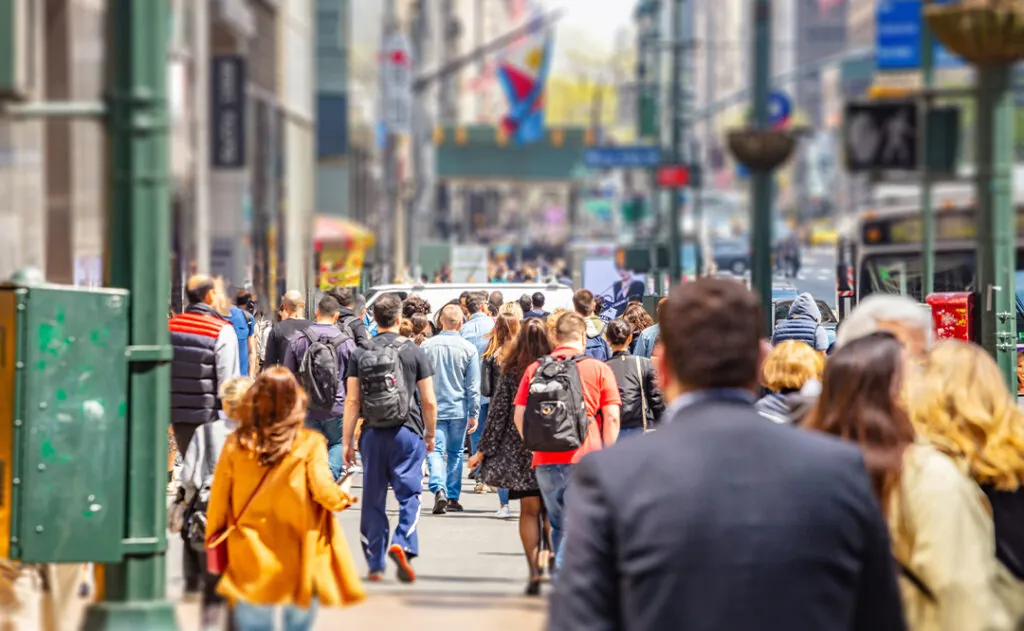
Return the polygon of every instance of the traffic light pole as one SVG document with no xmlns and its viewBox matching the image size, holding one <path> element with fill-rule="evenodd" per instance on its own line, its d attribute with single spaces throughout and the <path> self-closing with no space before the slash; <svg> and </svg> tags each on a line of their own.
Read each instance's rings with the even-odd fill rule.
<svg viewBox="0 0 1024 631">
<path fill-rule="evenodd" d="M 661 67 L 660 58 L 660 28 L 661 0 L 638 0 L 635 15 L 638 25 L 638 60 L 637 71 L 638 101 L 637 138 L 661 147 L 661 132 L 659 104 Z M 652 216 L 656 219 L 658 229 L 655 234 L 660 234 L 663 228 L 664 218 L 661 212 L 661 192 L 652 187 L 650 198 Z M 668 288 L 662 286 L 662 270 L 655 266 L 655 291 L 661 294 L 667 293 Z M 653 185 L 655 178 L 655 170 L 650 171 L 650 181 Z"/>
<path fill-rule="evenodd" d="M 921 66 L 924 97 L 921 103 L 918 130 L 918 147 L 921 183 L 920 194 L 922 221 L 922 299 L 934 292 L 935 244 L 934 215 L 932 203 L 932 176 L 929 166 L 929 143 L 928 122 L 931 106 L 931 92 L 934 81 L 934 38 L 926 20 L 921 20 L 922 37 L 921 42 Z"/>
<path fill-rule="evenodd" d="M 756 170 L 751 175 L 752 216 L 751 237 L 751 287 L 760 298 L 767 326 L 766 333 L 770 333 L 772 320 L 772 270 L 771 263 L 773 182 L 771 172 Z M 755 13 L 754 36 L 752 47 L 753 58 L 752 69 L 753 126 L 758 129 L 766 129 L 770 127 L 769 110 L 769 100 L 771 61 L 771 0 L 756 0 L 754 4 Z"/>
<path fill-rule="evenodd" d="M 166 319 L 170 282 L 169 118 L 166 91 L 166 76 L 168 7 L 165 0 L 110 0 L 107 52 L 112 62 L 112 81 L 108 98 L 110 231 L 108 273 L 110 286 L 130 289 L 128 416 L 128 475 L 122 562 L 104 567 L 104 600 L 89 607 L 82 627 L 87 631 L 176 630 L 174 609 L 165 596 L 167 429 L 169 425 L 170 360 L 172 356 Z"/>
<path fill-rule="evenodd" d="M 979 204 L 977 255 L 977 287 L 980 294 L 980 342 L 996 360 L 1012 393 L 1017 391 L 1016 352 L 1016 305 L 1014 281 L 1016 233 L 1013 200 L 1013 163 L 1014 111 L 1011 85 L 1012 65 L 979 65 L 977 69 L 978 98 L 976 194 Z"/>
</svg>

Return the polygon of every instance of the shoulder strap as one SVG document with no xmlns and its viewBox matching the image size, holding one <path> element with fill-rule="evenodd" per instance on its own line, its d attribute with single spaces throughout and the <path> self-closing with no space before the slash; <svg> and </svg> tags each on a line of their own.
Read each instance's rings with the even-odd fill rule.
<svg viewBox="0 0 1024 631">
<path fill-rule="evenodd" d="M 635 364 L 640 387 L 640 392 L 642 411 L 642 418 L 643 430 L 647 431 L 647 404 L 641 360 L 639 357 L 635 357 Z"/>
<path fill-rule="evenodd" d="M 232 531 L 236 529 L 238 523 L 244 515 L 253 500 L 258 494 L 273 469 L 272 467 L 268 467 L 261 478 L 253 492 L 237 514 L 225 530 L 213 541 L 207 547 L 215 547 L 225 541 Z"/>
<path fill-rule="evenodd" d="M 928 601 L 934 603 L 936 599 L 934 594 L 921 578 L 908 567 L 897 560 L 897 562 L 900 572 L 915 588 L 919 590 Z"/>
<path fill-rule="evenodd" d="M 312 325 L 303 330 L 303 334 L 307 337 L 311 345 L 319 341 L 319 334 L 314 331 Z"/>
</svg>

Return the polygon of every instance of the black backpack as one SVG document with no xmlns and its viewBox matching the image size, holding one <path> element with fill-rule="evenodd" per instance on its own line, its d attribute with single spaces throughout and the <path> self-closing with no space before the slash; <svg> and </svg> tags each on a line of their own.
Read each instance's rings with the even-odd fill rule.
<svg viewBox="0 0 1024 631">
<path fill-rule="evenodd" d="M 341 331 L 345 331 L 352 332 L 351 323 L 359 319 L 354 315 L 345 315 L 340 318 L 337 322 L 337 326 Z"/>
<path fill-rule="evenodd" d="M 551 356 L 543 357 L 529 385 L 529 390 L 523 424 L 524 445 L 529 451 L 550 452 L 563 452 L 576 450 L 582 446 L 587 436 L 589 422 L 578 363 L 588 358 L 582 355 L 560 360 Z"/>
<path fill-rule="evenodd" d="M 317 331 L 311 326 L 302 332 L 309 339 L 310 343 L 299 364 L 298 377 L 300 383 L 307 393 L 309 399 L 308 404 L 309 409 L 320 411 L 332 411 L 340 384 L 340 373 L 338 361 L 338 350 L 343 343 L 352 337 L 351 332 L 339 331 L 325 342 Z"/>
<path fill-rule="evenodd" d="M 360 354 L 358 361 L 359 378 L 361 391 L 361 412 L 365 426 L 375 428 L 388 428 L 399 427 L 407 421 L 410 412 L 411 398 L 400 353 L 403 347 L 411 341 L 407 338 L 399 337 L 392 341 L 374 340 L 374 345 Z"/>
</svg>

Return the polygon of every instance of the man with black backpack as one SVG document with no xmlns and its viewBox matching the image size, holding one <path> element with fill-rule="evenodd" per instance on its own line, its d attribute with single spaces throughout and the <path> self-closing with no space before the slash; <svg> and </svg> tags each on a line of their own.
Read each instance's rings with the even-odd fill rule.
<svg viewBox="0 0 1024 631">
<path fill-rule="evenodd" d="M 322 433 L 326 437 L 328 448 L 328 461 L 335 479 L 339 479 L 344 468 L 343 451 L 343 422 L 346 394 L 345 374 L 349 359 L 356 347 L 352 334 L 347 330 L 340 330 L 336 325 L 341 308 L 336 299 L 329 295 L 324 295 L 318 305 L 315 322 L 299 332 L 291 341 L 285 355 L 284 365 L 295 374 L 308 396 L 306 426 Z"/>
<path fill-rule="evenodd" d="M 402 301 L 399 295 L 387 292 L 373 304 L 373 315 L 379 331 L 369 349 L 357 348 L 349 360 L 344 430 L 344 458 L 347 465 L 355 466 L 354 438 L 357 419 L 363 419 L 360 443 L 363 471 L 363 493 L 360 529 L 363 551 L 369 567 L 369 580 L 376 583 L 383 579 L 386 557 L 397 564 L 399 581 L 410 584 L 416 578 L 410 561 L 418 555 L 418 538 L 416 527 L 419 516 L 424 461 L 428 452 L 434 449 L 438 405 L 434 391 L 432 363 L 424 352 L 410 340 L 399 335 Z M 399 504 L 398 523 L 392 538 L 386 511 L 387 489 L 390 485 Z"/>
<path fill-rule="evenodd" d="M 614 374 L 605 363 L 584 354 L 587 342 L 587 323 L 579 313 L 565 313 L 559 317 L 555 327 L 556 348 L 550 355 L 542 358 L 527 369 L 520 383 L 515 399 L 514 423 L 523 437 L 525 447 L 534 453 L 532 462 L 552 531 L 552 543 L 556 556 L 556 565 L 561 565 L 560 544 L 565 531 L 564 514 L 564 498 L 573 465 L 582 455 L 614 444 L 618 438 L 621 400 Z"/>
<path fill-rule="evenodd" d="M 354 338 L 356 345 L 360 348 L 371 348 L 370 336 L 365 323 L 360 315 L 355 312 L 356 300 L 356 295 L 350 287 L 335 287 L 326 292 L 338 301 L 341 309 L 337 324 L 339 329 L 348 329 Z"/>
</svg>

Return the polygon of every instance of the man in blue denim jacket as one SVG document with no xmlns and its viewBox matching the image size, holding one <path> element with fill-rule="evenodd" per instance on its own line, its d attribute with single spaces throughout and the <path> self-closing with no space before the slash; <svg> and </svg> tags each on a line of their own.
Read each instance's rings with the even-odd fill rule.
<svg viewBox="0 0 1024 631">
<path fill-rule="evenodd" d="M 441 311 L 440 322 L 443 331 L 422 343 L 421 348 L 433 364 L 435 389 L 438 408 L 437 416 L 436 449 L 428 454 L 429 488 L 435 495 L 434 514 L 443 514 L 449 511 L 460 512 L 464 509 L 459 502 L 462 481 L 463 449 L 467 432 L 476 432 L 480 403 L 480 363 L 478 349 L 459 334 L 463 315 L 458 305 L 448 305 Z"/>
</svg>

